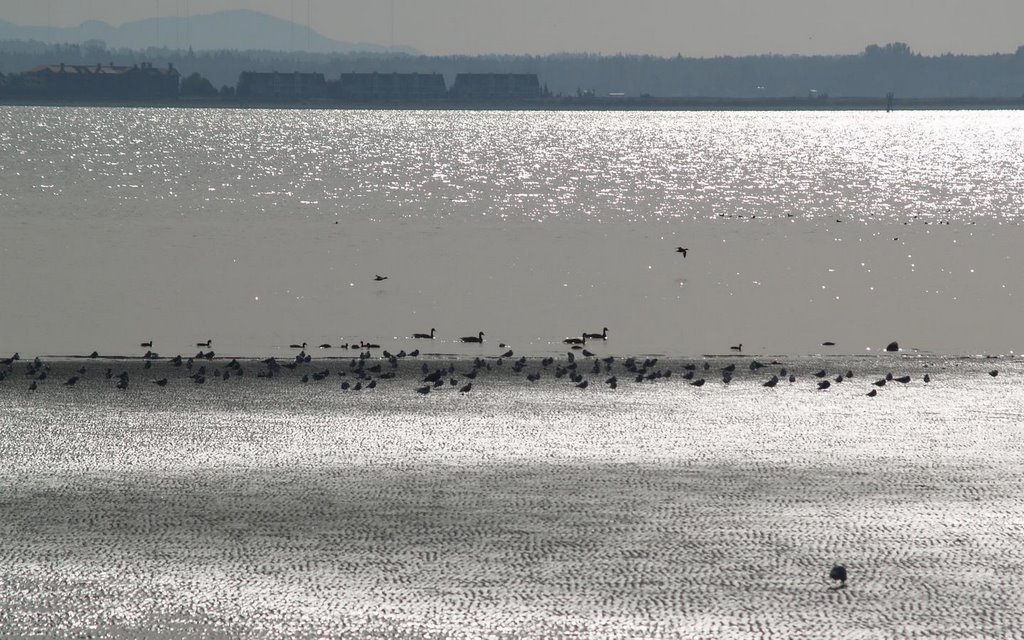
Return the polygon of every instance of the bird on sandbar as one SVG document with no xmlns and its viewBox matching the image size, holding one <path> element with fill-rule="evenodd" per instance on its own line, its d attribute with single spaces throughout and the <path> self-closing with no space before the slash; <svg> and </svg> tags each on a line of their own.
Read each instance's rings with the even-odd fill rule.
<svg viewBox="0 0 1024 640">
<path fill-rule="evenodd" d="M 429 334 L 421 333 L 414 333 L 412 337 L 415 339 L 434 339 L 435 335 L 435 328 L 431 328 L 430 332 Z"/>
<path fill-rule="evenodd" d="M 848 576 L 846 567 L 843 565 L 834 564 L 830 571 L 829 576 L 830 580 L 839 581 L 840 585 L 835 588 L 845 588 Z"/>
<path fill-rule="evenodd" d="M 460 341 L 464 343 L 483 343 L 484 332 L 480 331 L 477 336 L 465 336 L 460 338 Z"/>
<path fill-rule="evenodd" d="M 877 396 L 877 389 L 873 389 L 866 394 L 868 397 L 872 397 L 872 398 Z"/>
<path fill-rule="evenodd" d="M 677 247 L 676 250 L 677 253 L 682 253 L 684 260 L 687 256 L 688 248 L 681 247 Z"/>
</svg>

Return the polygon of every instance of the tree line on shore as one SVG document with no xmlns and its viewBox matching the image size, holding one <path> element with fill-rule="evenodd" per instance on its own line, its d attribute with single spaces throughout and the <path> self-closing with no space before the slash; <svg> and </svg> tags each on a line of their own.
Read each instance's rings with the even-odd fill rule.
<svg viewBox="0 0 1024 640">
<path fill-rule="evenodd" d="M 542 79 L 551 95 L 559 96 L 623 94 L 629 96 L 752 98 L 778 98 L 813 95 L 850 96 L 883 96 L 891 92 L 906 98 L 976 97 L 981 98 L 1019 98 L 1024 96 L 1024 46 L 1009 54 L 924 56 L 914 52 L 904 42 L 870 47 L 854 55 L 806 56 L 761 55 L 757 56 L 700 58 L 584 54 L 443 56 L 369 53 L 322 54 L 263 51 L 190 51 L 151 48 L 146 50 L 109 49 L 101 41 L 89 41 L 80 45 L 49 45 L 36 42 L 0 41 L 0 76 L 8 78 L 39 65 L 56 63 L 136 65 L 148 60 L 159 65 L 171 64 L 182 72 L 182 95 L 230 94 L 242 71 L 319 72 L 332 79 L 343 73 L 442 73 L 450 84 L 457 73 L 535 73 Z"/>
</svg>

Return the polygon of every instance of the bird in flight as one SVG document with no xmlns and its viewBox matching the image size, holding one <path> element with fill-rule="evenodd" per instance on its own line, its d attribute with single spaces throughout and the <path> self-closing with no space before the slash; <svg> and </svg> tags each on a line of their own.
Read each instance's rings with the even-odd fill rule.
<svg viewBox="0 0 1024 640">
<path fill-rule="evenodd" d="M 683 258 L 686 258 L 688 250 L 688 248 L 681 247 L 677 247 L 676 250 L 677 253 L 681 253 L 683 254 Z"/>
<path fill-rule="evenodd" d="M 374 280 L 380 282 L 388 279 L 388 276 L 385 276 L 377 275 L 375 273 Z"/>
</svg>

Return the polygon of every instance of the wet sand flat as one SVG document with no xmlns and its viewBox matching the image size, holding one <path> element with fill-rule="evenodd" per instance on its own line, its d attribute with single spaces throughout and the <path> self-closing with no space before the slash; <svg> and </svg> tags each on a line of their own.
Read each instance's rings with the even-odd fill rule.
<svg viewBox="0 0 1024 640">
<path fill-rule="evenodd" d="M 21 375 L 0 382 L 0 590 L 0 627 L 15 636 L 96 637 L 370 637 L 1003 638 L 1024 635 L 1023 591 L 1017 578 L 1024 567 L 1024 531 L 1021 366 L 1017 361 L 862 359 L 790 362 L 798 382 L 765 389 L 766 374 L 743 369 L 749 358 L 714 360 L 712 374 L 731 361 L 741 365 L 729 386 L 713 376 L 699 389 L 681 378 L 683 362 L 662 363 L 673 377 L 609 389 L 596 374 L 587 390 L 547 374 L 535 385 L 495 363 L 462 395 L 450 384 L 424 395 L 416 393 L 421 363 L 403 362 L 396 377 L 367 392 L 340 391 L 343 363 L 316 363 L 336 371 L 323 382 L 301 384 L 302 370 L 257 380 L 253 363 L 244 378 L 195 384 L 176 373 L 165 389 L 146 383 L 171 371 L 164 362 L 145 372 L 140 362 L 95 362 L 74 388 L 61 383 L 80 362 L 53 364 L 51 385 L 28 394 Z M 853 367 L 855 376 L 819 393 L 812 372 L 823 365 L 833 374 Z M 912 374 L 909 384 L 888 383 L 875 399 L 863 396 L 880 373 Z M 108 365 L 130 371 L 132 386 L 122 392 L 98 372 Z M 834 591 L 827 572 L 834 561 L 849 567 L 849 587 Z M 427 363 L 430 370 L 449 364 L 462 373 L 468 362 Z"/>
</svg>

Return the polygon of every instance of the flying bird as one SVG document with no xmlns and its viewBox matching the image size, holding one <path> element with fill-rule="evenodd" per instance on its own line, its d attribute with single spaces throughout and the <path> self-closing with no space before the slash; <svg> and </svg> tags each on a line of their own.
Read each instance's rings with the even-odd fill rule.
<svg viewBox="0 0 1024 640">
<path fill-rule="evenodd" d="M 677 247 L 676 250 L 677 253 L 682 253 L 684 259 L 686 258 L 688 250 L 688 248 L 681 247 Z"/>
<path fill-rule="evenodd" d="M 375 273 L 374 280 L 378 282 L 386 280 L 390 277 L 386 276 L 377 275 Z"/>
</svg>

